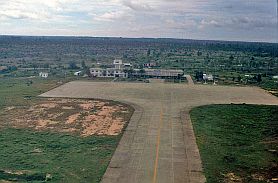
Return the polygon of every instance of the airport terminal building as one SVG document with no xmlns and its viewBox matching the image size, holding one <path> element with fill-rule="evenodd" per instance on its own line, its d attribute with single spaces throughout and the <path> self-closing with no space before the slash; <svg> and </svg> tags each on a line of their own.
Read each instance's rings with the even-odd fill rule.
<svg viewBox="0 0 278 183">
<path fill-rule="evenodd" d="M 122 78 L 135 77 L 154 78 L 180 78 L 184 76 L 184 71 L 182 70 L 176 70 L 156 69 L 147 69 L 149 68 L 143 69 L 132 69 L 132 65 L 129 63 L 123 63 L 122 60 L 114 60 L 113 64 L 114 68 L 105 68 L 107 69 L 99 68 L 90 68 L 90 75 L 93 77 L 103 77 L 118 78 L 116 77 Z"/>
<path fill-rule="evenodd" d="M 128 66 L 129 68 L 130 64 L 128 63 L 123 63 L 122 60 L 114 60 L 113 64 L 114 66 L 114 68 L 108 68 L 104 69 L 100 68 L 90 68 L 90 73 L 92 77 L 108 77 L 115 78 L 117 77 L 126 78 L 128 77 L 128 73 L 127 73 L 125 68 Z"/>
</svg>

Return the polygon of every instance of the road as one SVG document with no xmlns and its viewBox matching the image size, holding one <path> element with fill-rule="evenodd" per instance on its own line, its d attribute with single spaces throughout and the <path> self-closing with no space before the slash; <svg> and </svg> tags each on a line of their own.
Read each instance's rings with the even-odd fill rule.
<svg viewBox="0 0 278 183">
<path fill-rule="evenodd" d="M 85 98 L 96 98 L 114 100 L 124 102 L 132 105 L 136 110 L 126 130 L 103 178 L 102 183 L 201 183 L 205 182 L 205 178 L 202 169 L 201 161 L 189 115 L 190 109 L 197 106 L 212 104 L 223 104 L 238 103 L 278 105 L 278 99 L 262 90 L 258 88 L 242 87 L 188 85 L 159 83 L 116 83 L 84 82 L 78 81 L 68 83 L 41 95 L 44 97 L 62 97 Z"/>
</svg>

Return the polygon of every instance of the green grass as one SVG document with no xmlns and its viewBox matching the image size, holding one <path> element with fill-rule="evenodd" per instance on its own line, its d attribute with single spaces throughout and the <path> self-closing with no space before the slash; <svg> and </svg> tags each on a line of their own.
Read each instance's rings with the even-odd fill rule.
<svg viewBox="0 0 278 183">
<path fill-rule="evenodd" d="M 54 79 L 44 79 L 34 78 L 30 79 L 24 78 L 0 78 L 0 110 L 7 106 L 19 106 L 30 105 L 33 100 L 35 100 L 36 96 L 56 86 L 58 86 L 58 81 L 60 80 Z"/>
<path fill-rule="evenodd" d="M 100 182 L 120 139 L 122 135 L 114 136 L 101 136 L 79 137 L 80 136 L 61 133 L 32 131 L 31 129 L 0 128 L 0 180 L 6 180 L 21 182 L 44 182 L 48 176 L 49 182 L 67 182 L 71 183 L 86 182 Z M 30 79 L 22 78 L 0 78 L 0 116 L 5 112 L 3 109 L 9 106 L 29 106 L 35 104 L 38 100 L 37 95 L 49 90 L 59 85 L 58 79 L 54 78 L 42 79 L 34 78 Z M 18 171 L 22 171 L 24 174 L 17 174 Z"/>
<path fill-rule="evenodd" d="M 268 179 L 274 178 L 278 176 L 277 167 L 278 160 L 277 155 L 278 113 L 278 106 L 272 106 L 240 105 L 211 105 L 196 108 L 191 111 L 191 116 L 194 129 L 201 156 L 206 177 L 208 183 L 223 182 L 227 173 L 233 173 L 243 179 L 243 182 L 264 182 Z M 259 175 L 264 177 L 264 181 L 255 180 L 252 176 Z"/>
<path fill-rule="evenodd" d="M 272 94 L 278 97 L 278 81 L 276 80 L 263 79 L 263 82 L 259 84 L 260 87 L 268 91 L 272 91 Z"/>
<path fill-rule="evenodd" d="M 48 182 L 99 182 L 106 169 L 119 140 L 120 136 L 103 136 L 80 137 L 71 135 L 46 132 L 36 132 L 28 130 L 18 129 L 0 129 L 0 179 L 9 180 L 15 179 L 25 183 L 27 180 L 35 182 L 42 182 L 48 173 L 53 178 Z M 27 171 L 28 173 L 21 175 L 8 174 L 4 172 L 5 170 L 14 171 Z"/>
</svg>

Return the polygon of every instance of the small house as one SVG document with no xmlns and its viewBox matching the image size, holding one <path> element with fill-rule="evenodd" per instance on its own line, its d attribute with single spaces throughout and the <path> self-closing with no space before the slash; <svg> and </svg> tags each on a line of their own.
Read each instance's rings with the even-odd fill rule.
<svg viewBox="0 0 278 183">
<path fill-rule="evenodd" d="M 48 75 L 50 75 L 46 72 L 41 72 L 40 71 L 39 76 L 43 78 L 48 78 Z"/>
<path fill-rule="evenodd" d="M 8 67 L 6 66 L 0 66 L 0 72 L 3 71 L 9 70 L 8 69 Z"/>
<path fill-rule="evenodd" d="M 76 76 L 80 76 L 82 73 L 82 71 L 77 71 L 79 72 L 75 72 L 74 75 Z"/>
<path fill-rule="evenodd" d="M 156 63 L 152 62 L 148 63 L 146 63 L 143 65 L 145 68 L 149 68 L 156 67 L 158 65 Z"/>
<path fill-rule="evenodd" d="M 213 75 L 211 74 L 203 74 L 203 80 L 208 81 L 213 81 L 214 79 Z"/>
</svg>

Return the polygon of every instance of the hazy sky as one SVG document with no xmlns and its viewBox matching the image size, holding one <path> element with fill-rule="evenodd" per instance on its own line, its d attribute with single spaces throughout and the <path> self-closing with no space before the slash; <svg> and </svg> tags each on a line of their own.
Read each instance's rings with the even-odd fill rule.
<svg viewBox="0 0 278 183">
<path fill-rule="evenodd" d="M 178 38 L 231 40 L 258 41 L 277 42 L 277 16 L 276 11 L 277 0 L 0 0 L 0 34 L 33 35 L 58 35 L 103 36 L 128 37 L 165 37 Z"/>
</svg>

